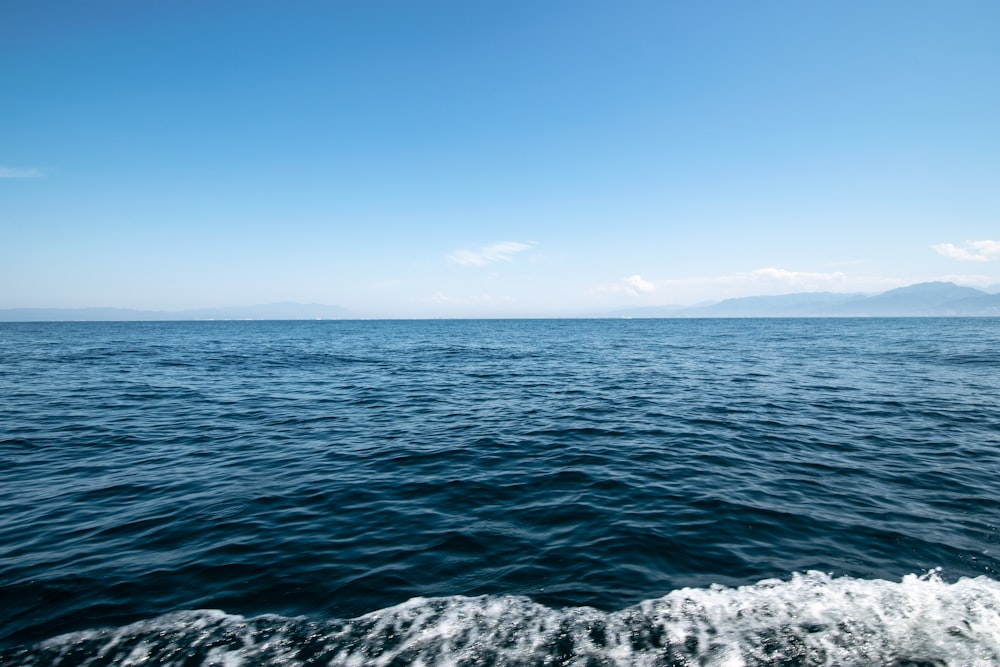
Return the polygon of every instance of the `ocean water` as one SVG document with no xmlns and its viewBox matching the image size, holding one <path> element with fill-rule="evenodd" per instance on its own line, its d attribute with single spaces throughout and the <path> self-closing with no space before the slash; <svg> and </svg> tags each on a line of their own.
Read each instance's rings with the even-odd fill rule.
<svg viewBox="0 0 1000 667">
<path fill-rule="evenodd" d="M 806 319 L 798 320 L 597 320 L 88 323 L 0 324 L 0 665 L 996 665 L 1000 654 L 1000 319 Z"/>
</svg>

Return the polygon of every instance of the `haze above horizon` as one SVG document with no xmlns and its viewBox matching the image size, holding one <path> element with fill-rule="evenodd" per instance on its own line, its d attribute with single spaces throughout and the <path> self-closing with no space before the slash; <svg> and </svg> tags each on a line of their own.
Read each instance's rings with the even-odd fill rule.
<svg viewBox="0 0 1000 667">
<path fill-rule="evenodd" d="M 0 70 L 4 122 L 0 123 L 0 308 L 120 308 L 175 310 L 281 302 L 320 303 L 391 317 L 529 316 L 671 304 L 806 291 L 875 292 L 931 280 L 985 288 L 1000 284 L 1000 8 L 995 2 L 595 2 L 233 2 L 9 1 L 0 6 Z"/>
</svg>

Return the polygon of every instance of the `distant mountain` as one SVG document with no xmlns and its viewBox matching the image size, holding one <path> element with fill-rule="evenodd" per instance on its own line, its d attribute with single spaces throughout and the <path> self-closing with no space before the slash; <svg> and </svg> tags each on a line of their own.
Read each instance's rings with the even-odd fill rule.
<svg viewBox="0 0 1000 667">
<path fill-rule="evenodd" d="M 164 311 L 106 308 L 58 308 L 54 309 L 38 308 L 0 309 L 0 321 L 159 321 L 182 320 L 284 320 L 351 319 L 359 316 L 343 307 L 319 304 L 302 304 L 286 302 L 243 307 L 235 307 L 173 311 Z"/>
<path fill-rule="evenodd" d="M 949 282 L 928 282 L 895 289 L 835 308 L 831 314 L 853 316 L 950 316 L 973 315 L 1000 315 L 1000 297 L 975 288 L 958 286 Z"/>
<path fill-rule="evenodd" d="M 895 289 L 876 295 L 852 293 L 813 292 L 728 299 L 717 303 L 694 306 L 656 306 L 622 309 L 597 315 L 601 317 L 665 318 L 721 317 L 726 318 L 753 317 L 851 317 L 1000 316 L 1000 294 L 946 282 L 928 282 Z M 0 310 L 0 322 L 29 321 L 157 321 L 180 320 L 297 320 L 362 319 L 367 317 L 341 307 L 321 304 L 303 304 L 286 302 L 252 306 L 176 311 L 135 310 L 110 308 L 54 309 L 30 308 Z"/>
<path fill-rule="evenodd" d="M 635 317 L 889 317 L 954 316 L 1000 316 L 1000 295 L 969 287 L 962 287 L 949 282 L 928 282 L 895 289 L 875 295 L 821 292 L 735 298 L 708 305 L 683 308 L 673 307 L 646 307 L 608 313 L 609 317 L 629 316 Z"/>
<path fill-rule="evenodd" d="M 864 294 L 814 292 L 812 293 L 799 293 L 771 296 L 762 296 L 728 299 L 716 304 L 684 310 L 684 316 L 709 317 L 799 317 L 822 316 L 830 310 L 865 298 Z"/>
</svg>

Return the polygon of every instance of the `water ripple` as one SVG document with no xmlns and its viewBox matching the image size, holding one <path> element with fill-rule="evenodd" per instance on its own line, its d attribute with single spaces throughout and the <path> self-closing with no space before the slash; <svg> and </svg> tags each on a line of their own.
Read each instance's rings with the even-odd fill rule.
<svg viewBox="0 0 1000 667">
<path fill-rule="evenodd" d="M 536 635 L 546 657 L 562 656 L 557 629 L 567 624 L 571 652 L 611 664 L 633 649 L 623 634 L 629 607 L 686 587 L 703 592 L 816 569 L 873 583 L 942 566 L 942 586 L 966 577 L 997 577 L 1000 537 L 1000 419 L 1000 325 L 987 320 L 909 320 L 155 323 L 0 325 L 0 507 L 0 645 L 14 650 L 62 632 L 128 624 L 182 609 L 221 608 L 235 614 L 307 615 L 317 621 L 260 622 L 260 633 L 340 635 L 329 619 L 349 619 L 417 597 L 445 599 L 420 610 L 436 633 L 451 614 L 481 614 L 484 605 L 511 604 L 526 622 L 548 624 Z M 188 620 L 227 634 L 251 621 L 186 613 Z M 807 645 L 816 634 L 831 646 L 845 637 L 822 624 L 793 635 Z M 645 620 L 635 631 L 652 647 L 667 630 Z M 701 634 L 696 649 L 672 643 L 677 656 L 714 656 Z M 468 631 L 498 642 L 516 640 L 473 623 Z M 754 650 L 780 640 L 770 625 L 758 632 Z M 378 656 L 418 656 L 386 647 Z M 469 604 L 455 595 L 488 596 Z M 368 629 L 349 641 L 369 643 Z"/>
</svg>

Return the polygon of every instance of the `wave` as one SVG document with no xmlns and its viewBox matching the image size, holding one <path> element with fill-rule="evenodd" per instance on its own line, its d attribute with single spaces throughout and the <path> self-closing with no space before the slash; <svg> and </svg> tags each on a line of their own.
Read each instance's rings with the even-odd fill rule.
<svg viewBox="0 0 1000 667">
<path fill-rule="evenodd" d="M 182 611 L 120 627 L 71 633 L 31 646 L 0 653 L 0 664 L 39 665 L 202 665 L 207 667 L 324 665 L 349 666 L 372 665 L 582 665 L 716 665 L 720 666 L 865 665 L 923 666 L 1000 664 L 1000 582 L 985 577 L 963 578 L 948 584 L 934 571 L 922 576 L 908 575 L 899 582 L 838 577 L 816 572 L 793 575 L 789 581 L 767 580 L 744 587 L 685 588 L 613 613 L 586 607 L 556 609 L 516 596 L 418 598 L 350 620 L 315 621 L 270 615 L 248 618 L 212 610 Z"/>
</svg>

